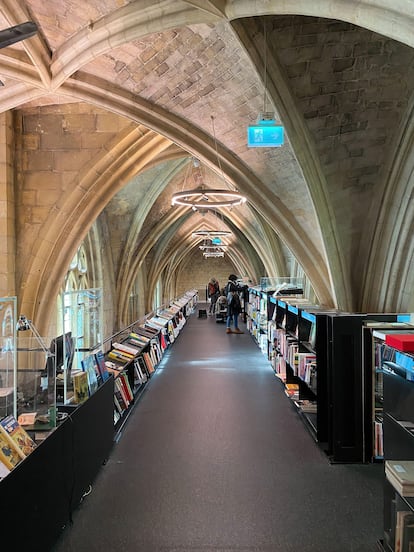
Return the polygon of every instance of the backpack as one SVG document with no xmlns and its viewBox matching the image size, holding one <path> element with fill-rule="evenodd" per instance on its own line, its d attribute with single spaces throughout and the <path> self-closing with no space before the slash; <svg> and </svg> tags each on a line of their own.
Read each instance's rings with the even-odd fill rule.
<svg viewBox="0 0 414 552">
<path fill-rule="evenodd" d="M 230 291 L 230 286 L 231 285 L 227 284 L 225 290 L 228 305 L 230 305 L 231 303 L 232 308 L 236 310 L 239 309 L 240 311 L 241 306 L 240 297 L 237 291 Z"/>
<path fill-rule="evenodd" d="M 239 296 L 238 292 L 229 292 L 232 294 L 232 298 L 231 302 L 232 308 L 236 310 L 240 310 L 241 308 L 240 296 Z"/>
<path fill-rule="evenodd" d="M 214 283 L 209 282 L 208 287 L 208 293 L 209 297 L 210 297 L 217 293 L 217 284 L 212 284 Z"/>
</svg>

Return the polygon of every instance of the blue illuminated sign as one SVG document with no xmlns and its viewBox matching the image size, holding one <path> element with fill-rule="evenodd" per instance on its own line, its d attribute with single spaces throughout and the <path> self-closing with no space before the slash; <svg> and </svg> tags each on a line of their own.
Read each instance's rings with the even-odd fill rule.
<svg viewBox="0 0 414 552">
<path fill-rule="evenodd" d="M 248 147 L 281 147 L 284 143 L 284 127 L 279 125 L 275 125 L 274 122 L 261 121 L 260 124 L 249 126 L 247 131 Z"/>
<path fill-rule="evenodd" d="M 211 240 L 211 241 L 213 245 L 220 245 L 222 242 L 220 238 L 218 237 L 216 237 Z"/>
</svg>

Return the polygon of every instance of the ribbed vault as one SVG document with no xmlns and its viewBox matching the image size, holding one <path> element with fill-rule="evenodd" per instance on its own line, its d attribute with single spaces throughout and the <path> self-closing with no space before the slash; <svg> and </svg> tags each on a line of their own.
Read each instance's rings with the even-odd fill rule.
<svg viewBox="0 0 414 552">
<path fill-rule="evenodd" d="M 248 206 L 209 219 L 210 226 L 232 228 L 235 242 L 228 255 L 237 270 L 256 276 L 281 274 L 288 271 L 287 250 L 304 270 L 321 303 L 346 309 L 414 309 L 408 290 L 413 287 L 412 216 L 413 162 L 414 16 L 411 2 L 321 0 L 287 3 L 282 0 L 182 1 L 56 0 L 4 0 L 0 8 L 0 26 L 5 27 L 33 18 L 40 28 L 37 36 L 0 51 L 0 76 L 5 85 L 0 92 L 0 112 L 14 110 L 16 126 L 13 136 L 18 164 L 14 169 L 17 201 L 16 287 L 21 307 L 46 324 L 52 311 L 50 298 L 57 295 L 68 262 L 98 217 L 104 217 L 112 251 L 118 324 L 126 319 L 128 297 L 136 279 L 145 280 L 149 301 L 161 277 L 167 289 L 178 288 L 174 276 L 195 252 L 190 230 L 203 226 L 198 214 L 171 207 L 171 195 L 182 185 L 190 155 L 198 158 L 212 177 L 246 194 Z M 248 150 L 245 141 L 246 125 L 255 121 L 265 99 L 286 127 L 287 144 L 279 150 Z M 92 130 L 73 122 L 76 114 L 96 117 Z M 111 114 L 111 124 L 102 133 L 104 114 Z M 211 129 L 211 115 L 215 115 L 217 140 Z M 60 140 L 52 140 L 53 122 Z M 64 161 L 69 151 L 72 165 Z M 31 198 L 41 203 L 29 206 Z"/>
</svg>

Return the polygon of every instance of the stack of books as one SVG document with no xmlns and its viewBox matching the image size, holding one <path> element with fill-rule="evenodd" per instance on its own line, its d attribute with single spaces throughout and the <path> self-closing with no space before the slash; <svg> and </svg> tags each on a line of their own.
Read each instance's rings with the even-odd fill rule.
<svg viewBox="0 0 414 552">
<path fill-rule="evenodd" d="M 299 398 L 299 385 L 295 383 L 286 383 L 285 386 L 285 394 L 290 398 L 294 400 L 298 400 Z"/>
<path fill-rule="evenodd" d="M 414 461 L 402 461 L 390 460 L 385 462 L 385 473 L 388 480 L 401 496 L 408 497 L 414 497 Z"/>
</svg>

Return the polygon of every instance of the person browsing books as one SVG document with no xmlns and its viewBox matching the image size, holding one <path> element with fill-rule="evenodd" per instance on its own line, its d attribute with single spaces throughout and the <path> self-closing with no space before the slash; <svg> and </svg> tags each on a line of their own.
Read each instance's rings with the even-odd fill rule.
<svg viewBox="0 0 414 552">
<path fill-rule="evenodd" d="M 214 313 L 215 311 L 215 305 L 218 298 L 220 294 L 220 289 L 218 281 L 213 277 L 209 280 L 208 287 L 208 296 L 210 299 L 210 305 L 208 313 L 210 315 Z"/>
<path fill-rule="evenodd" d="M 239 316 L 242 310 L 239 292 L 245 291 L 246 285 L 239 285 L 237 282 L 237 276 L 233 274 L 229 274 L 228 282 L 225 288 L 225 294 L 227 298 L 227 310 L 226 329 L 226 333 L 231 334 L 229 333 L 241 334 L 245 333 L 239 329 L 238 324 Z M 234 322 L 234 331 L 231 327 Z"/>
</svg>

